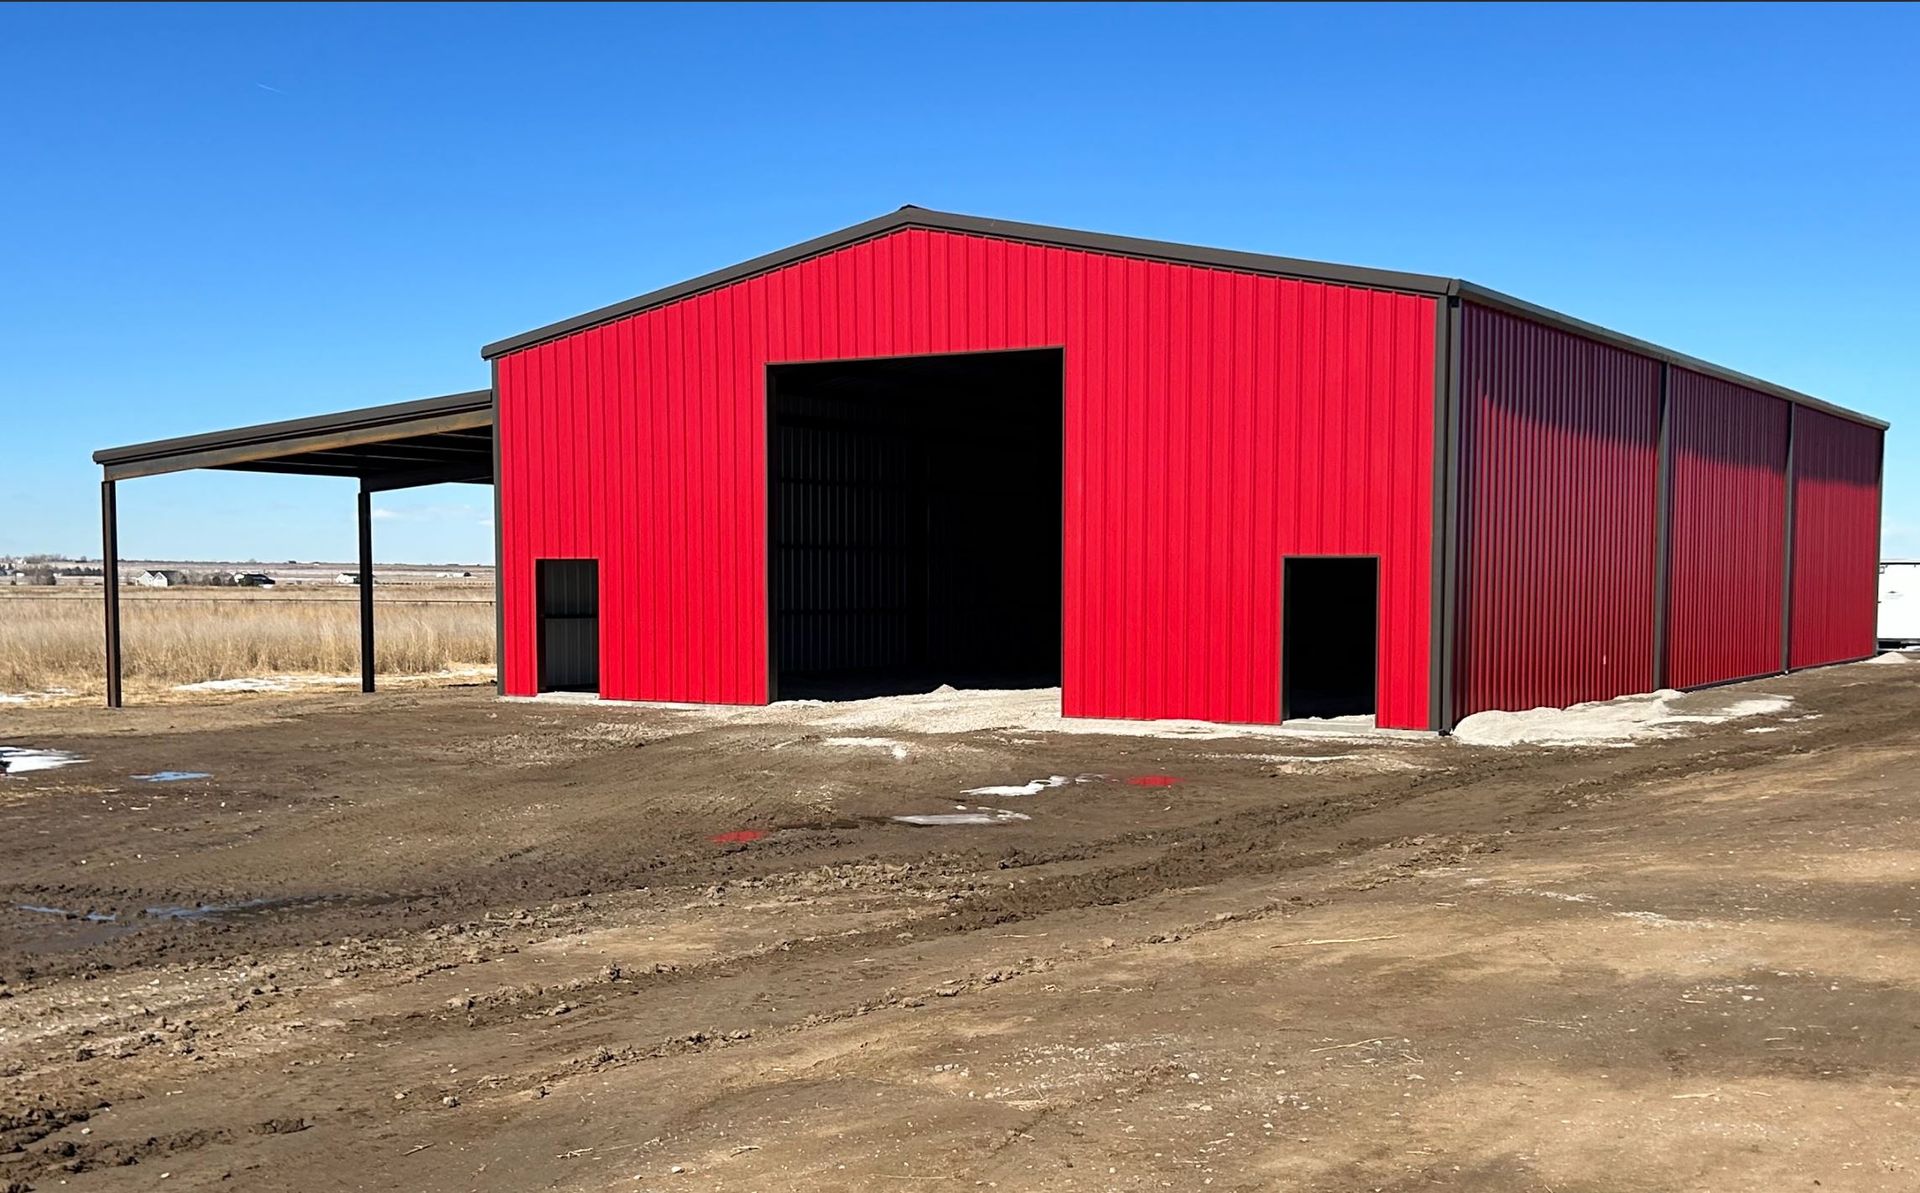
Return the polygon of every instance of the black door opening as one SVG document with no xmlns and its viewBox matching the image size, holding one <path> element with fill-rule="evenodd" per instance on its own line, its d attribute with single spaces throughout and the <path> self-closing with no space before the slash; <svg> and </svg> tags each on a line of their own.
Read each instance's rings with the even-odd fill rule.
<svg viewBox="0 0 1920 1193">
<path fill-rule="evenodd" d="M 776 365 L 768 370 L 771 683 L 775 698 L 848 698 L 929 690 L 943 683 L 959 687 L 1045 687 L 1060 683 L 1063 361 L 1060 350 L 1033 350 Z"/>
<path fill-rule="evenodd" d="M 538 690 L 545 691 L 599 691 L 598 581 L 596 560 L 537 560 L 536 577 L 539 624 Z"/>
<path fill-rule="evenodd" d="M 1378 614 L 1378 560 L 1371 557 L 1286 558 L 1283 583 L 1282 719 L 1367 715 L 1376 713 L 1376 653 Z"/>
</svg>

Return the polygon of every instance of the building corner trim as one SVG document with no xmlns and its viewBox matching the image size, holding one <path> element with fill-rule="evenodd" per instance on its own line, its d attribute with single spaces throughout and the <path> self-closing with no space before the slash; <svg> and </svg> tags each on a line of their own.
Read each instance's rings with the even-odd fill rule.
<svg viewBox="0 0 1920 1193">
<path fill-rule="evenodd" d="M 1789 404 L 1785 476 L 1780 646 L 1780 674 L 1792 671 L 1792 654 L 1793 593 L 1795 572 L 1795 541 L 1796 535 L 1798 406 Z"/>
<path fill-rule="evenodd" d="M 1657 424 L 1653 589 L 1651 674 L 1653 689 L 1667 688 L 1670 665 L 1670 625 L 1668 615 L 1671 591 L 1671 523 L 1673 470 L 1672 455 L 1671 366 L 1663 360 L 1660 364 Z"/>
<path fill-rule="evenodd" d="M 1461 426 L 1461 393 L 1462 315 L 1457 293 L 1436 301 L 1436 414 L 1435 431 L 1434 590 L 1432 596 L 1430 720 L 1437 733 L 1450 734 L 1457 723 L 1457 708 L 1462 530 L 1460 502 L 1462 441 Z"/>
</svg>

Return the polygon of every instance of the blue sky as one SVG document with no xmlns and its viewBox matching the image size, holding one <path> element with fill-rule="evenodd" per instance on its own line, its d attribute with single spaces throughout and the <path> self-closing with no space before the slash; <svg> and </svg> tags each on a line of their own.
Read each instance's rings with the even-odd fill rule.
<svg viewBox="0 0 1920 1193">
<path fill-rule="evenodd" d="M 1910 82 L 1920 9 L 1912 7 L 578 7 L 0 7 L 0 103 L 8 114 L 0 163 L 1 551 L 98 552 L 96 447 L 484 386 L 480 344 L 846 225 L 905 203 L 1226 247 L 1457 275 L 1889 418 L 1886 550 L 1920 557 L 1920 250 L 1920 103 Z M 353 548 L 351 483 L 201 472 L 122 485 L 123 552 L 129 557 L 348 558 Z M 445 486 L 382 498 L 378 553 L 388 561 L 483 561 L 492 553 L 487 490 Z"/>
</svg>

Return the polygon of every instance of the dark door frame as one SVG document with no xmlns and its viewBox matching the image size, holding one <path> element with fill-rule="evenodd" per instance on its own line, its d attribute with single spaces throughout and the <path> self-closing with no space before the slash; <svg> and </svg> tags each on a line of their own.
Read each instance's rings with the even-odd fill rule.
<svg viewBox="0 0 1920 1193">
<path fill-rule="evenodd" d="M 779 701 L 779 640 L 775 566 L 778 544 L 776 401 L 777 373 L 796 366 L 847 364 L 951 357 L 1053 352 L 1059 361 L 1058 393 L 1060 429 L 1060 482 L 1055 511 L 1060 530 L 1060 600 L 1056 615 L 1060 645 L 1057 658 L 1064 694 L 1067 644 L 1065 573 L 1067 533 L 1066 502 L 1071 454 L 1068 433 L 1068 366 L 1065 342 L 1001 348 L 919 353 L 883 353 L 875 355 L 767 360 L 761 364 L 761 404 L 764 474 L 762 488 L 764 538 L 762 575 L 765 595 L 766 703 Z"/>
<path fill-rule="evenodd" d="M 596 695 L 601 691 L 603 656 L 599 621 L 601 614 L 603 582 L 599 556 L 556 556 L 535 558 L 535 599 L 534 603 L 536 668 L 536 693 L 558 690 L 550 686 L 548 679 L 547 640 L 546 628 L 547 612 L 547 564 L 591 564 L 593 576 L 595 637 L 594 648 L 594 677 Z"/>
</svg>

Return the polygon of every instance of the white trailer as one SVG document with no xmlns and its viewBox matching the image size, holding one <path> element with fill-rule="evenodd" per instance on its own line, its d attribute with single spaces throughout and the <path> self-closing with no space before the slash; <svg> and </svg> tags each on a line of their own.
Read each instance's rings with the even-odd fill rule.
<svg viewBox="0 0 1920 1193">
<path fill-rule="evenodd" d="M 1882 648 L 1920 646 L 1920 560 L 1891 560 L 1880 563 L 1879 580 L 1877 637 Z"/>
</svg>

